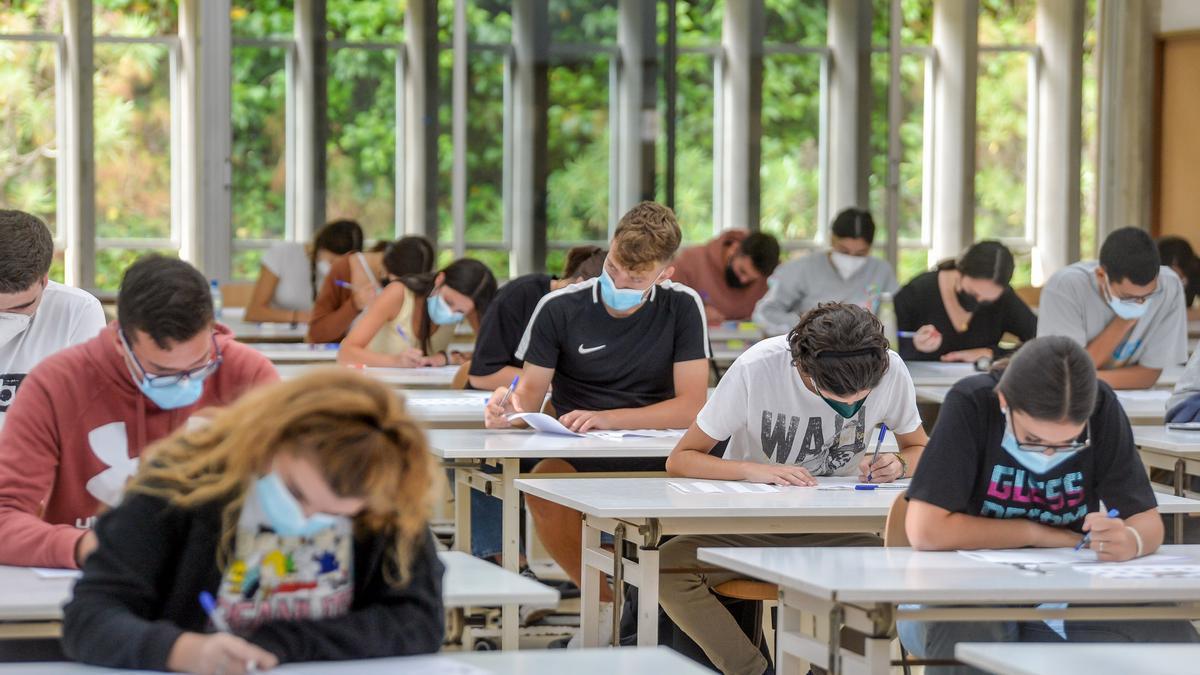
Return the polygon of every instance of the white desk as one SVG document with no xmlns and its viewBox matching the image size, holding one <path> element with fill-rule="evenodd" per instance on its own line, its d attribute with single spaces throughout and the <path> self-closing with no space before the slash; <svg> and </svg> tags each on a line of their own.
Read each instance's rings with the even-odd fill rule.
<svg viewBox="0 0 1200 675">
<path fill-rule="evenodd" d="M 41 578 L 29 568 L 21 567 L 0 566 L 0 637 L 9 639 L 57 637 L 60 633 L 60 624 L 62 617 L 62 606 L 70 598 L 75 578 Z"/>
<path fill-rule="evenodd" d="M 450 387 L 460 366 L 447 366 L 445 367 L 413 368 L 357 368 L 356 370 L 393 387 L 408 389 L 416 388 L 433 389 L 445 389 Z M 276 369 L 283 380 L 294 379 L 310 372 L 315 368 L 326 366 L 336 366 L 336 350 L 332 350 L 333 358 L 325 361 L 309 362 L 305 364 L 294 362 L 277 365 Z"/>
<path fill-rule="evenodd" d="M 505 568 L 516 572 L 519 561 L 520 493 L 515 483 L 520 476 L 521 459 L 560 458 L 626 458 L 667 457 L 678 438 L 628 438 L 613 440 L 591 437 L 583 438 L 519 431 L 499 431 L 434 429 L 428 435 L 431 452 L 455 472 L 455 550 L 469 552 L 471 544 L 471 490 L 478 490 L 500 499 L 502 506 L 502 552 Z M 517 640 L 518 621 L 517 609 L 513 604 L 502 607 L 502 640 Z M 499 473 L 489 473 L 482 468 L 486 465 L 497 467 Z M 582 477 L 563 480 L 587 480 Z"/>
<path fill-rule="evenodd" d="M 257 350 L 278 366 L 282 364 L 336 364 L 339 344 L 335 343 L 311 344 L 302 343 L 296 344 L 284 344 L 257 343 L 248 345 Z"/>
<path fill-rule="evenodd" d="M 592 570 L 617 576 L 638 587 L 638 643 L 643 646 L 657 644 L 659 565 L 659 545 L 664 534 L 811 533 L 822 532 L 873 533 L 882 531 L 891 502 L 901 493 L 894 490 L 858 491 L 826 491 L 813 488 L 787 488 L 775 494 L 684 494 L 669 486 L 666 478 L 607 478 L 543 479 L 519 479 L 515 485 L 524 492 L 584 513 L 582 624 L 584 646 L 598 646 L 598 576 Z M 637 544 L 637 562 L 600 547 L 601 532 L 611 534 L 615 538 L 614 551 L 621 551 L 620 540 Z"/>
<path fill-rule="evenodd" d="M 1087 673 L 1091 675 L 1177 675 L 1200 672 L 1200 644 L 1107 644 L 961 643 L 956 646 L 955 655 L 957 660 L 996 675 L 1062 675 L 1066 673 Z"/>
<path fill-rule="evenodd" d="M 284 665 L 270 672 L 282 675 L 401 675 L 414 673 L 449 675 L 525 675 L 568 672 L 572 675 L 708 675 L 709 671 L 690 660 L 666 648 L 623 648 L 614 650 L 545 650 L 486 652 L 447 652 L 435 655 L 400 658 Z M 14 664 L 0 666 L 0 675 L 111 675 L 117 671 L 64 662 L 60 663 Z"/>
<path fill-rule="evenodd" d="M 1132 424 L 1162 424 L 1166 413 L 1166 405 L 1171 395 L 1171 391 L 1166 389 L 1152 389 L 1148 390 L 1124 390 L 1116 391 L 1117 396 L 1127 416 Z M 952 385 L 920 385 L 915 387 L 918 402 L 925 403 L 942 404 Z"/>
<path fill-rule="evenodd" d="M 971 560 L 955 552 L 921 552 L 906 548 L 808 548 L 728 548 L 700 549 L 698 559 L 780 586 L 777 670 L 781 675 L 798 674 L 801 660 L 826 667 L 832 675 L 843 673 L 888 673 L 895 620 L 975 621 L 986 620 L 1100 619 L 1129 620 L 1200 618 L 1200 579 L 1118 579 L 1085 574 L 1066 567 L 1046 567 L 1042 575 L 1007 566 Z M 865 655 L 853 654 L 827 639 L 817 640 L 801 630 L 800 613 L 808 613 L 828 622 L 829 635 L 838 636 L 845 625 L 866 634 Z M 1200 559 L 1200 546 L 1167 546 L 1162 552 Z M 1041 603 L 1078 603 L 1063 609 L 1038 609 Z M 1063 672 L 1089 672 L 1081 668 L 1072 668 Z M 912 603 L 919 608 L 897 608 Z"/>
<path fill-rule="evenodd" d="M 501 606 L 506 603 L 542 607 L 553 607 L 557 605 L 560 597 L 559 591 L 496 565 L 460 551 L 438 552 L 439 558 L 446 568 L 443 584 L 443 604 L 448 608 L 483 607 Z M 517 647 L 505 645 L 505 649 Z"/>
<path fill-rule="evenodd" d="M 907 368 L 915 386 L 919 388 L 927 386 L 944 386 L 948 389 L 952 385 L 965 378 L 979 373 L 972 364 L 964 363 L 946 363 L 935 361 L 906 361 L 905 364 Z"/>
<path fill-rule="evenodd" d="M 231 329 L 236 340 L 247 343 L 299 343 L 303 342 L 307 332 L 307 323 L 247 322 L 244 319 L 245 308 L 225 308 L 217 320 Z"/>
<path fill-rule="evenodd" d="M 1157 488 L 1171 491 L 1176 495 L 1193 497 L 1198 496 L 1188 490 L 1190 477 L 1200 476 L 1200 432 L 1168 430 L 1162 423 L 1151 426 L 1133 426 L 1134 441 L 1138 448 L 1143 462 L 1148 469 L 1155 468 L 1168 470 L 1174 472 L 1173 486 L 1155 484 Z M 1176 516 L 1174 524 L 1175 542 L 1183 542 L 1184 521 L 1182 516 Z"/>
</svg>

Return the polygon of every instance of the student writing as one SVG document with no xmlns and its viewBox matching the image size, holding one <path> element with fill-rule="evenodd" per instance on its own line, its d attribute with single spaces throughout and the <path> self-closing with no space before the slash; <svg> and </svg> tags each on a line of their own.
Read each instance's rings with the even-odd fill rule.
<svg viewBox="0 0 1200 675">
<path fill-rule="evenodd" d="M 284 242 L 276 243 L 263 254 L 259 276 L 245 310 L 244 319 L 251 322 L 280 322 L 303 323 L 308 321 L 314 300 L 334 261 L 340 256 L 353 251 L 360 251 L 363 245 L 363 233 L 358 223 L 347 220 L 338 220 L 325 225 L 316 235 L 311 243 Z"/>
</svg>

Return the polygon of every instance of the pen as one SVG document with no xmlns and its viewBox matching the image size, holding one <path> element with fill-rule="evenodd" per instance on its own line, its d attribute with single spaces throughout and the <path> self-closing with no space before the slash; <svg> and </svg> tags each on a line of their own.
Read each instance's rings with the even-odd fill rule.
<svg viewBox="0 0 1200 675">
<path fill-rule="evenodd" d="M 334 279 L 333 282 L 335 286 L 349 290 L 353 290 L 353 285 L 346 281 L 338 279 Z"/>
<path fill-rule="evenodd" d="M 215 628 L 222 633 L 232 634 L 232 630 L 226 620 L 218 613 L 216 600 L 210 592 L 206 591 L 202 591 L 199 595 L 199 601 L 203 609 Z M 246 671 L 249 673 L 259 673 L 257 665 L 253 660 L 246 664 Z"/>
<path fill-rule="evenodd" d="M 869 468 L 867 479 L 868 484 L 871 480 L 872 476 L 872 471 L 870 468 L 874 464 L 877 459 L 882 442 L 884 439 L 887 429 L 886 424 L 881 423 L 880 433 L 879 433 Z"/>
<path fill-rule="evenodd" d="M 1081 550 L 1084 546 L 1090 543 L 1090 532 L 1085 534 L 1083 538 L 1076 546 L 1074 550 L 1077 551 Z M 1107 514 L 1108 518 L 1115 518 L 1119 517 L 1119 511 L 1115 508 L 1109 510 Z"/>
<path fill-rule="evenodd" d="M 917 335 L 915 331 L 897 331 L 897 337 L 902 338 L 913 338 Z"/>
<path fill-rule="evenodd" d="M 517 385 L 519 380 L 520 375 L 516 375 L 513 380 L 505 394 L 499 403 L 499 406 L 502 410 L 511 393 Z"/>
</svg>

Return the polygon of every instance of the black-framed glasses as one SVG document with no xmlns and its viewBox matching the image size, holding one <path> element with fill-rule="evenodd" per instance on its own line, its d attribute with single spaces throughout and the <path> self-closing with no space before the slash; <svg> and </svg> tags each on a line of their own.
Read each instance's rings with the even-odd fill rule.
<svg viewBox="0 0 1200 675">
<path fill-rule="evenodd" d="M 1015 427 L 1015 416 L 1010 414 L 1008 421 L 1018 449 L 1025 452 L 1045 453 L 1050 452 L 1054 454 L 1063 453 L 1069 454 L 1083 450 L 1090 447 L 1091 432 L 1090 419 L 1086 422 L 1083 440 L 1077 439 L 1069 444 L 1037 444 L 1023 443 Z"/>
<path fill-rule="evenodd" d="M 1118 296 L 1113 289 L 1111 283 L 1106 279 L 1107 290 L 1110 297 L 1116 299 L 1119 303 L 1127 305 L 1142 305 L 1151 300 L 1163 294 L 1163 287 L 1161 283 L 1151 292 L 1147 294 L 1139 296 L 1130 296 L 1126 297 Z"/>
<path fill-rule="evenodd" d="M 148 372 L 135 355 L 123 330 L 118 330 L 123 345 L 147 385 L 152 388 L 165 388 L 173 386 L 185 381 L 202 380 L 217 370 L 223 361 L 223 356 L 215 338 L 215 333 L 210 336 L 214 357 L 203 365 L 192 369 L 164 375 L 157 375 Z"/>
</svg>

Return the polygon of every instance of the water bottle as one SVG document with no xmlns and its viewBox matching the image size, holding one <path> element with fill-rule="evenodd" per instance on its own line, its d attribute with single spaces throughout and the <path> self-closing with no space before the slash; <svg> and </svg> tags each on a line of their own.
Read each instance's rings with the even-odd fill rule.
<svg viewBox="0 0 1200 675">
<path fill-rule="evenodd" d="M 885 292 L 880 294 L 880 307 L 878 317 L 883 326 L 885 335 L 892 350 L 898 350 L 897 322 L 892 295 L 893 294 Z"/>
<path fill-rule="evenodd" d="M 223 297 L 220 289 L 220 285 L 217 279 L 210 280 L 210 286 L 215 318 L 219 322 L 223 317 Z"/>
</svg>

